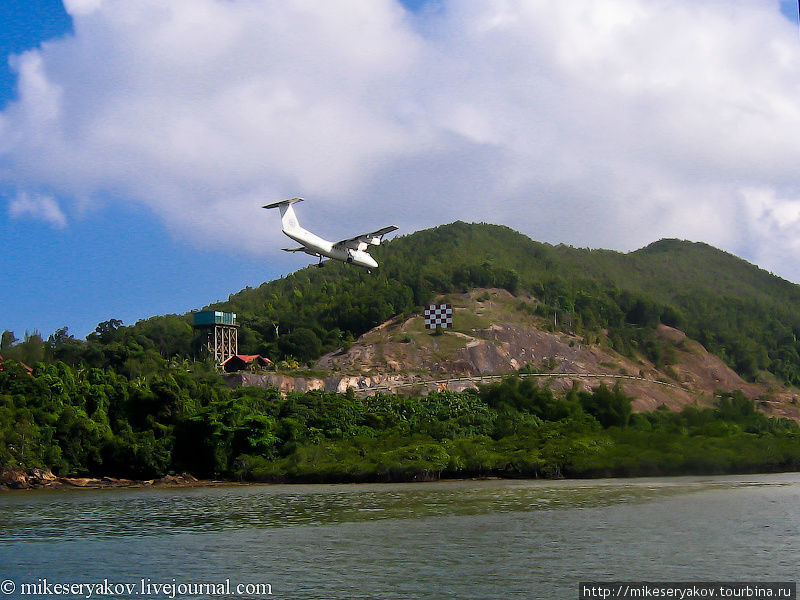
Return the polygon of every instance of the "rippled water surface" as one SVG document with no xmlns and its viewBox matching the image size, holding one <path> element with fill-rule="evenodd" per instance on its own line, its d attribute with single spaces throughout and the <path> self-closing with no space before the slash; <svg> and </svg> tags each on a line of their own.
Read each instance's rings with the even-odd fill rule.
<svg viewBox="0 0 800 600">
<path fill-rule="evenodd" d="M 112 595 L 116 598 L 167 597 L 158 593 L 141 594 L 141 582 L 170 583 L 208 582 L 269 583 L 272 587 L 273 598 L 577 598 L 578 581 L 594 580 L 707 581 L 712 580 L 797 581 L 800 569 L 800 474 L 754 476 L 580 481 L 461 481 L 424 484 L 249 486 L 172 489 L 25 491 L 0 493 L 0 580 L 14 580 L 19 595 L 19 583 L 36 581 L 136 583 L 137 593 Z"/>
</svg>

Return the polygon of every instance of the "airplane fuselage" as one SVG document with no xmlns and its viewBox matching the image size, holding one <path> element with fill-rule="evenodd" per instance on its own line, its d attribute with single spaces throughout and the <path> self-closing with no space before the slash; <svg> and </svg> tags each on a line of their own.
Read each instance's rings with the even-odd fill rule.
<svg viewBox="0 0 800 600">
<path fill-rule="evenodd" d="M 268 209 L 279 208 L 281 213 L 282 230 L 285 235 L 301 244 L 302 248 L 290 249 L 283 249 L 290 252 L 304 252 L 313 256 L 324 257 L 364 267 L 369 269 L 378 267 L 378 263 L 366 250 L 371 245 L 379 245 L 384 235 L 398 229 L 392 225 L 370 233 L 363 234 L 337 242 L 330 242 L 301 227 L 294 211 L 293 204 L 302 201 L 300 197 L 263 206 Z"/>
<path fill-rule="evenodd" d="M 290 230 L 283 229 L 284 234 L 301 244 L 308 249 L 310 254 L 318 254 L 325 257 L 370 268 L 377 268 L 378 264 L 370 254 L 360 249 L 351 249 L 335 247 L 333 243 L 318 236 L 300 227 L 297 227 Z"/>
</svg>

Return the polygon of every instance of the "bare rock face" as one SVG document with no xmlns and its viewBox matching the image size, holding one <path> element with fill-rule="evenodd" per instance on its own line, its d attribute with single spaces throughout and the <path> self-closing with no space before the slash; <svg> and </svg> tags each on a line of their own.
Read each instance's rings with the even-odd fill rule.
<svg viewBox="0 0 800 600">
<path fill-rule="evenodd" d="M 760 398 L 762 408 L 771 414 L 800 420 L 800 396 L 781 386 L 750 383 L 743 380 L 720 359 L 676 329 L 662 325 L 655 332 L 672 351 L 675 359 L 672 364 L 660 369 L 643 357 L 631 359 L 615 352 L 604 334 L 592 334 L 589 339 L 553 328 L 551 321 L 536 315 L 537 300 L 528 296 L 513 296 L 505 290 L 488 289 L 449 296 L 446 300 L 454 306 L 454 327 L 438 334 L 424 329 L 422 315 L 389 321 L 361 336 L 347 351 L 339 350 L 321 357 L 313 369 L 329 373 L 324 377 L 293 377 L 277 374 L 240 374 L 229 376 L 231 385 L 277 386 L 282 392 L 320 390 L 343 393 L 349 388 L 362 395 L 383 392 L 421 394 L 444 389 L 456 391 L 473 388 L 498 376 L 518 372 L 521 368 L 555 390 L 569 389 L 575 385 L 585 390 L 603 383 L 612 386 L 619 383 L 633 397 L 635 410 L 653 410 L 662 404 L 676 411 L 687 405 L 711 406 L 717 391 L 741 390 L 752 398 Z"/>
<path fill-rule="evenodd" d="M 152 481 L 154 485 L 185 485 L 199 482 L 195 477 L 187 473 L 182 473 L 177 475 L 166 475 L 158 479 Z"/>
<path fill-rule="evenodd" d="M 27 474 L 23 471 L 19 470 L 5 470 L 0 472 L 0 484 L 11 489 L 25 489 L 30 487 Z"/>
<path fill-rule="evenodd" d="M 183 473 L 176 475 L 166 475 L 156 480 L 133 480 L 110 477 L 58 477 L 48 470 L 34 469 L 27 471 L 17 469 L 0 471 L 0 488 L 13 489 L 71 488 L 82 488 L 91 489 L 115 487 L 133 487 L 186 485 L 196 485 L 200 482 L 189 473 Z"/>
<path fill-rule="evenodd" d="M 273 373 L 262 374 L 242 373 L 238 373 L 225 376 L 229 386 L 277 387 L 283 394 L 291 392 L 305 392 L 315 390 L 339 393 L 346 393 L 349 388 L 359 392 L 393 391 L 415 379 L 404 374 L 387 373 L 368 375 L 334 375 L 323 377 L 295 377 Z"/>
<path fill-rule="evenodd" d="M 49 487 L 58 486 L 59 480 L 50 470 L 34 469 L 27 471 L 17 469 L 0 471 L 0 485 L 10 489 L 27 489 Z"/>
<path fill-rule="evenodd" d="M 225 375 L 225 379 L 231 387 L 247 386 L 262 387 L 275 387 L 284 393 L 295 391 L 300 392 L 305 392 L 318 389 L 326 389 L 324 380 L 317 377 L 294 377 L 272 372 L 264 373 L 248 373 L 243 372 Z"/>
</svg>

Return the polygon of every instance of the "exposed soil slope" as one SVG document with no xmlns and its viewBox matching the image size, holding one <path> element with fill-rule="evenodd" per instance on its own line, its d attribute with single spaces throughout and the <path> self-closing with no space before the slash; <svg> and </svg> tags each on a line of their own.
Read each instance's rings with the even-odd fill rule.
<svg viewBox="0 0 800 600">
<path fill-rule="evenodd" d="M 425 329 L 422 315 L 388 322 L 365 334 L 346 351 L 324 355 L 315 367 L 337 374 L 314 387 L 333 389 L 351 386 L 363 390 L 382 388 L 398 391 L 416 385 L 431 390 L 433 380 L 439 388 L 461 389 L 475 385 L 480 377 L 511 373 L 526 366 L 555 389 L 569 388 L 575 382 L 584 387 L 596 386 L 601 381 L 611 385 L 620 382 L 628 393 L 636 398 L 635 409 L 651 410 L 662 404 L 676 410 L 687 404 L 711 405 L 715 391 L 741 390 L 750 397 L 759 398 L 762 408 L 773 414 L 800 419 L 797 393 L 780 386 L 746 382 L 720 360 L 679 330 L 660 325 L 657 333 L 674 351 L 674 363 L 661 370 L 643 358 L 632 359 L 613 352 L 603 335 L 587 339 L 556 329 L 551 322 L 534 314 L 537 301 L 531 297 L 515 297 L 504 290 L 491 289 L 450 296 L 446 299 L 454 306 L 454 328 L 438 335 Z M 461 381 L 442 382 L 454 378 L 467 378 Z"/>
</svg>

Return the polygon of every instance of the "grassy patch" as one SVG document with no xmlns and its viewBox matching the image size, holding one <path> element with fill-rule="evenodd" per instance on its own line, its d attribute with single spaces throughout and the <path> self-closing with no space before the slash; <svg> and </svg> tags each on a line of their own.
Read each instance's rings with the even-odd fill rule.
<svg viewBox="0 0 800 600">
<path fill-rule="evenodd" d="M 453 319 L 453 330 L 468 334 L 477 329 L 484 329 L 489 327 L 492 323 L 493 319 L 484 315 L 479 315 L 469 310 L 455 311 Z"/>
<path fill-rule="evenodd" d="M 465 347 L 468 340 L 453 334 L 445 330 L 442 336 L 434 336 L 430 333 L 430 339 L 429 343 L 434 350 L 434 354 L 439 358 L 444 359 L 450 359 L 455 352 L 460 349 Z"/>
</svg>

